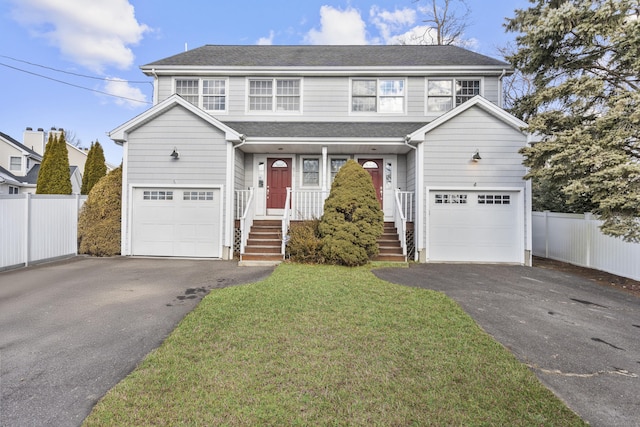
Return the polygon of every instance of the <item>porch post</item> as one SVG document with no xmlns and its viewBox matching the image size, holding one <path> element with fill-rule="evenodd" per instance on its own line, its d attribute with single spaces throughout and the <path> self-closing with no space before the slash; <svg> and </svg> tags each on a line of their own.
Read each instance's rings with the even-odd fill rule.
<svg viewBox="0 0 640 427">
<path fill-rule="evenodd" d="M 322 165 L 320 169 L 320 177 L 322 185 L 322 190 L 324 194 L 327 190 L 328 186 L 327 177 L 330 175 L 327 173 L 328 165 L 328 150 L 327 146 L 322 146 Z"/>
</svg>

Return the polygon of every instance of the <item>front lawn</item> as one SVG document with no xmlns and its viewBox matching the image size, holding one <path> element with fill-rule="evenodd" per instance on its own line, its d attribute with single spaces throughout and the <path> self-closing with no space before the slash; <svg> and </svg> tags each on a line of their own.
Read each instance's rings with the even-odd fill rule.
<svg viewBox="0 0 640 427">
<path fill-rule="evenodd" d="M 266 281 L 212 291 L 183 321 L 160 348 L 150 354 L 137 370 L 111 390 L 98 404 L 85 422 L 85 426 L 200 425 L 204 426 L 225 425 L 381 425 L 450 425 L 571 426 L 584 424 L 503 347 L 480 329 L 458 305 L 441 293 L 394 285 L 376 278 L 368 269 L 282 264 Z"/>
</svg>

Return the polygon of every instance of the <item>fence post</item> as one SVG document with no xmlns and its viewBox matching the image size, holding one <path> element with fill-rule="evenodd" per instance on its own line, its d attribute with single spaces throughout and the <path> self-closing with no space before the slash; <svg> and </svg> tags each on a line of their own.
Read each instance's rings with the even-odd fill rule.
<svg viewBox="0 0 640 427">
<path fill-rule="evenodd" d="M 550 211 L 546 210 L 542 213 L 544 213 L 544 227 L 545 249 L 545 258 L 549 258 L 549 215 Z"/>
<path fill-rule="evenodd" d="M 30 239 L 31 217 L 30 213 L 31 201 L 31 194 L 26 192 L 25 197 L 25 214 L 24 247 L 23 252 L 25 268 L 29 266 L 30 254 Z"/>
<path fill-rule="evenodd" d="M 586 250 L 585 254 L 586 260 L 586 267 L 590 268 L 592 264 L 591 261 L 591 256 L 592 234 L 592 226 L 593 216 L 590 212 L 588 213 L 584 213 L 584 217 L 586 233 Z"/>
</svg>

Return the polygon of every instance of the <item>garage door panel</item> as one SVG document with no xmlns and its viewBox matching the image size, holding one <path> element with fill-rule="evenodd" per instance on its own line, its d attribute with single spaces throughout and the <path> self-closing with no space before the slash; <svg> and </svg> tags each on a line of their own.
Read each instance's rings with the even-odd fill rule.
<svg viewBox="0 0 640 427">
<path fill-rule="evenodd" d="M 520 246 L 522 232 L 519 228 L 518 211 L 518 192 L 473 191 L 431 191 L 429 203 L 429 260 L 434 261 L 463 262 L 520 262 L 522 257 Z"/>
<path fill-rule="evenodd" d="M 163 190 L 144 188 L 135 188 L 133 192 L 132 225 L 132 255 L 195 257 L 221 257 L 220 225 L 221 219 L 221 189 L 204 189 L 176 188 Z"/>
</svg>

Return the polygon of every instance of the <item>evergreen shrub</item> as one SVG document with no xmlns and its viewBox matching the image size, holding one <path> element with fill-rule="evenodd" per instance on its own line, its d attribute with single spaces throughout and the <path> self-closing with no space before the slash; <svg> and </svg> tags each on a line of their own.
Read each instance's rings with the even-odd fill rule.
<svg viewBox="0 0 640 427">
<path fill-rule="evenodd" d="M 120 254 L 121 246 L 121 206 L 122 184 L 122 165 L 112 171 L 97 182 L 90 192 L 79 216 L 78 235 L 80 253 L 96 256 L 112 256 Z"/>
<path fill-rule="evenodd" d="M 336 176 L 332 185 L 331 192 L 324 205 L 324 213 L 319 224 L 319 231 L 322 238 L 322 253 L 328 263 L 349 266 L 365 265 L 373 256 L 378 254 L 378 246 L 377 239 L 383 234 L 384 217 L 370 176 L 355 160 L 349 160 L 340 170 Z"/>
</svg>

